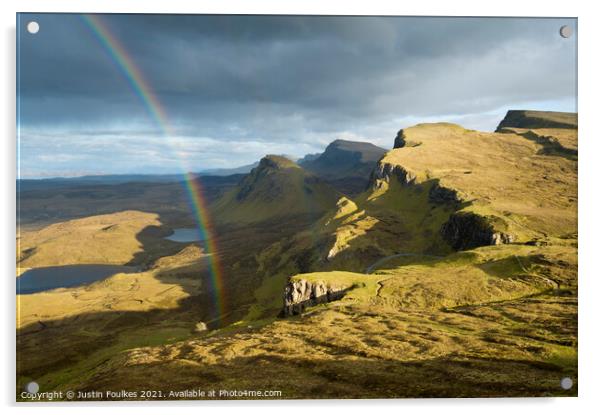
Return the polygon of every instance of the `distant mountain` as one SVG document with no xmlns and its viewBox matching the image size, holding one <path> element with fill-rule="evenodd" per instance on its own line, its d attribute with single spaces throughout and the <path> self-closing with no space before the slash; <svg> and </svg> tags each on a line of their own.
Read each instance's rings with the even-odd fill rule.
<svg viewBox="0 0 602 415">
<path fill-rule="evenodd" d="M 45 190 L 78 187 L 96 185 L 115 185 L 129 183 L 167 183 L 184 181 L 190 178 L 183 174 L 113 174 L 111 175 L 92 175 L 73 177 L 59 177 L 39 179 L 25 179 L 17 180 L 17 192 L 21 192 L 35 190 Z M 206 169 L 192 174 L 193 177 L 221 177 L 246 174 L 259 164 L 256 162 L 251 164 L 232 168 Z"/>
<path fill-rule="evenodd" d="M 202 176 L 226 176 L 236 174 L 247 174 L 260 163 L 255 162 L 254 163 L 233 168 L 223 168 L 202 170 L 198 174 Z"/>
<path fill-rule="evenodd" d="M 312 154 L 307 154 L 301 158 L 300 157 L 297 161 L 297 164 L 303 165 L 305 163 L 313 161 L 320 157 L 322 153 L 310 153 Z"/>
<path fill-rule="evenodd" d="M 385 149 L 366 142 L 360 142 L 341 140 L 335 140 L 327 146 L 324 152 L 315 158 L 311 155 L 306 156 L 300 161 L 300 165 L 305 169 L 323 178 L 335 187 L 344 193 L 353 195 L 365 190 L 368 184 L 371 173 L 379 159 L 386 153 Z"/>
<path fill-rule="evenodd" d="M 36 190 L 45 190 L 65 188 L 95 185 L 113 185 L 136 182 L 139 183 L 164 183 L 175 182 L 184 180 L 184 176 L 180 174 L 152 175 L 139 174 L 120 174 L 116 175 L 96 175 L 73 177 L 61 177 L 38 179 L 25 179 L 17 180 L 17 192 Z"/>
<path fill-rule="evenodd" d="M 282 156 L 269 155 L 261 159 L 257 167 L 241 180 L 238 185 L 220 198 L 213 206 L 214 214 L 219 222 L 239 222 L 243 223 L 258 222 L 278 217 L 301 215 L 319 215 L 334 207 L 339 196 L 337 192 L 321 179 L 307 172 L 294 162 Z"/>
</svg>

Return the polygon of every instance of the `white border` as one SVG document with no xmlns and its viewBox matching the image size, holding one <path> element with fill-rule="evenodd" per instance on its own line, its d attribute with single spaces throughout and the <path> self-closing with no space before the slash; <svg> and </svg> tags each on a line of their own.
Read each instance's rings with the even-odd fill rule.
<svg viewBox="0 0 602 415">
<path fill-rule="evenodd" d="M 209 3 L 178 0 L 159 1 L 113 0 L 98 1 L 38 0 L 7 0 L 0 2 L 3 39 L 1 61 L 3 95 L 1 116 L 3 129 L 2 152 L 2 237 L 0 250 L 4 272 L 4 323 L 1 330 L 3 339 L 0 343 L 5 360 L 0 381 L 1 402 L 11 412 L 28 413 L 43 410 L 45 414 L 127 412 L 137 407 L 146 414 L 165 414 L 168 406 L 175 406 L 177 412 L 213 413 L 217 411 L 254 413 L 285 412 L 290 414 L 329 411 L 352 413 L 364 413 L 373 409 L 400 414 L 421 413 L 502 414 L 532 412 L 554 414 L 593 413 L 601 407 L 598 389 L 601 385 L 600 348 L 602 340 L 599 321 L 602 298 L 602 276 L 598 243 L 602 234 L 601 220 L 602 208 L 601 186 L 602 128 L 599 79 L 602 73 L 599 54 L 601 17 L 596 11 L 594 1 L 525 1 L 507 0 L 495 3 L 469 0 L 396 2 L 381 0 L 360 1 L 354 0 L 319 1 L 233 0 Z M 579 148 L 579 225 L 580 246 L 579 253 L 580 288 L 579 301 L 579 398 L 533 399 L 514 399 L 347 401 L 311 401 L 229 402 L 90 404 L 76 406 L 52 405 L 38 406 L 14 404 L 14 321 L 15 177 L 15 15 L 16 11 L 82 12 L 282 14 L 448 15 L 457 16 L 558 16 L 579 18 Z"/>
</svg>

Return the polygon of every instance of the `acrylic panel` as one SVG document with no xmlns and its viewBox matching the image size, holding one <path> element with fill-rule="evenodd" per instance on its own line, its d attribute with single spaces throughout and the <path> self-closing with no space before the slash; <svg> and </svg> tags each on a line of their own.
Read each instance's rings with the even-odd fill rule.
<svg viewBox="0 0 602 415">
<path fill-rule="evenodd" d="M 21 13 L 17 15 L 17 401 L 52 401 L 481 397 L 577 396 L 577 19 L 459 17 Z"/>
</svg>

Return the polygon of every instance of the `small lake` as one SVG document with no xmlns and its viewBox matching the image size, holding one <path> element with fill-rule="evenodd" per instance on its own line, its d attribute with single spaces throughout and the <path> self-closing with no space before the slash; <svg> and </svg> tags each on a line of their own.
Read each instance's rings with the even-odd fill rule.
<svg viewBox="0 0 602 415">
<path fill-rule="evenodd" d="M 165 238 L 166 239 L 177 242 L 190 242 L 201 241 L 202 237 L 198 229 L 199 228 L 178 228 L 174 229 L 174 233 L 170 235 Z"/>
<path fill-rule="evenodd" d="M 137 268 L 129 266 L 98 264 L 70 265 L 50 267 L 37 268 L 26 271 L 16 280 L 17 294 L 28 294 L 46 291 L 58 288 L 65 288 L 79 286 L 105 279 L 118 273 L 126 273 L 135 272 Z"/>
</svg>

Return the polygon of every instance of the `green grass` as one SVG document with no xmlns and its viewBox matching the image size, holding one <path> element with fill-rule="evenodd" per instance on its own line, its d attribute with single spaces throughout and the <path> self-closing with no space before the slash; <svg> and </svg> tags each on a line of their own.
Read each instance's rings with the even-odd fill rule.
<svg viewBox="0 0 602 415">
<path fill-rule="evenodd" d="M 339 196 L 337 192 L 323 181 L 319 181 L 294 163 L 288 160 L 284 162 L 279 162 L 254 169 L 240 184 L 225 194 L 210 207 L 215 222 L 219 224 L 233 223 L 238 224 L 256 223 L 281 217 L 304 214 L 310 215 L 319 215 L 335 206 L 336 201 Z"/>
</svg>

